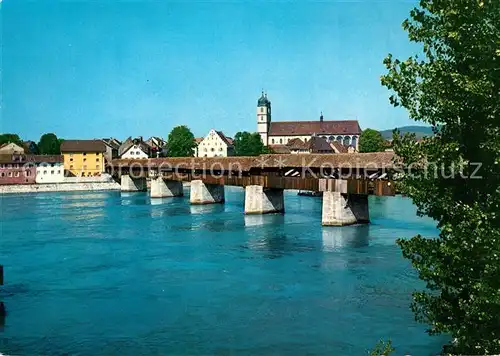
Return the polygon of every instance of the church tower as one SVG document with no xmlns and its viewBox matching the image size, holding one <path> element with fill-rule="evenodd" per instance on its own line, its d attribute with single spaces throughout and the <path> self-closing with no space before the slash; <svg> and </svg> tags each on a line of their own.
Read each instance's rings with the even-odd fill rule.
<svg viewBox="0 0 500 356">
<path fill-rule="evenodd" d="M 268 134 L 270 126 L 271 120 L 271 102 L 268 100 L 267 95 L 263 91 L 261 96 L 258 100 L 257 107 L 257 131 L 261 137 L 264 146 L 268 146 Z"/>
</svg>

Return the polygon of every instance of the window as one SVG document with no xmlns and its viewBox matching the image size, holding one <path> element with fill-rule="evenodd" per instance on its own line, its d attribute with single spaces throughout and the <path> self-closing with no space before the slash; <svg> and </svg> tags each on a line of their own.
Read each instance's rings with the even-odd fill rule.
<svg viewBox="0 0 500 356">
<path fill-rule="evenodd" d="M 85 156 L 88 154 L 85 152 L 82 154 Z"/>
<path fill-rule="evenodd" d="M 13 173 L 12 175 L 12 172 L 9 172 L 8 175 L 10 177 L 12 177 Z"/>
<path fill-rule="evenodd" d="M 353 136 L 352 139 L 352 143 L 351 141 L 352 146 L 356 147 L 357 141 L 357 136 Z"/>
<path fill-rule="evenodd" d="M 15 164 L 14 167 L 15 168 L 19 168 L 19 164 Z"/>
<path fill-rule="evenodd" d="M 262 113 L 264 112 L 264 108 L 262 106 L 260 109 L 261 114 Z"/>
<path fill-rule="evenodd" d="M 86 158 L 85 159 L 84 157 L 83 162 L 86 162 Z"/>
<path fill-rule="evenodd" d="M 280 144 L 284 143 L 283 142 L 283 141 L 280 137 Z"/>
<path fill-rule="evenodd" d="M 213 152 L 216 150 L 212 147 L 211 150 Z"/>
<path fill-rule="evenodd" d="M 20 176 L 19 172 L 15 172 L 15 177 L 19 177 Z"/>
<path fill-rule="evenodd" d="M 219 151 L 223 151 L 223 150 L 222 146 L 219 150 Z"/>
<path fill-rule="evenodd" d="M 72 165 L 70 165 L 70 169 L 73 169 L 75 167 Z"/>
<path fill-rule="evenodd" d="M 73 160 L 73 158 L 70 158 L 70 162 L 74 161 Z"/>
<path fill-rule="evenodd" d="M 336 142 L 342 143 L 342 136 L 337 136 L 336 140 L 338 141 Z"/>
<path fill-rule="evenodd" d="M 99 162 L 99 158 L 96 158 L 96 162 Z"/>
<path fill-rule="evenodd" d="M 73 157 L 73 154 L 71 153 L 68 155 L 71 157 Z"/>
<path fill-rule="evenodd" d="M 51 175 L 55 174 L 54 173 L 54 170 L 51 170 Z"/>
<path fill-rule="evenodd" d="M 345 146 L 349 146 L 350 144 L 350 136 L 345 136 L 343 142 L 343 143 Z"/>
<path fill-rule="evenodd" d="M 8 168 L 12 168 L 12 164 L 8 164 L 7 167 Z"/>
<path fill-rule="evenodd" d="M 100 168 L 99 165 L 96 165 L 96 169 L 99 169 Z"/>
<path fill-rule="evenodd" d="M 132 151 L 131 150 L 130 155 L 134 155 L 134 151 Z"/>
<path fill-rule="evenodd" d="M 62 172 L 59 170 L 56 172 L 59 174 Z"/>
<path fill-rule="evenodd" d="M 26 171 L 26 176 L 31 176 L 31 171 Z"/>
<path fill-rule="evenodd" d="M 274 138 L 273 140 L 272 138 L 272 144 L 276 143 L 275 142 Z"/>
<path fill-rule="evenodd" d="M 54 167 L 56 165 L 53 163 L 51 163 L 51 167 Z"/>
<path fill-rule="evenodd" d="M 84 164 L 83 169 L 87 169 L 87 165 L 85 165 Z"/>
<path fill-rule="evenodd" d="M 5 173 L 3 171 L 1 174 L 1 177 L 5 177 Z"/>
</svg>

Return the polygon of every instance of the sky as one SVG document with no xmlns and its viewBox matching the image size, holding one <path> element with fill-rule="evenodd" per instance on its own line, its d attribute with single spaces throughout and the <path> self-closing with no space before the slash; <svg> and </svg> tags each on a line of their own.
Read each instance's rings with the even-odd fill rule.
<svg viewBox="0 0 500 356">
<path fill-rule="evenodd" d="M 343 1 L 191 1 L 31 0 L 3 0 L 0 5 L 2 32 L 2 104 L 0 132 L 18 133 L 22 139 L 37 141 L 43 133 L 52 132 L 65 139 L 86 139 L 108 137 L 166 136 L 174 126 L 186 124 L 196 136 L 205 136 L 212 127 L 230 136 L 239 131 L 256 131 L 256 104 L 263 89 L 272 103 L 272 121 L 317 120 L 322 112 L 326 120 L 357 119 L 362 128 L 388 129 L 416 123 L 408 119 L 406 110 L 393 108 L 389 103 L 390 92 L 380 84 L 380 76 L 387 71 L 381 62 L 389 52 L 398 58 L 407 58 L 420 48 L 410 43 L 401 25 L 417 1 L 377 0 Z"/>
</svg>

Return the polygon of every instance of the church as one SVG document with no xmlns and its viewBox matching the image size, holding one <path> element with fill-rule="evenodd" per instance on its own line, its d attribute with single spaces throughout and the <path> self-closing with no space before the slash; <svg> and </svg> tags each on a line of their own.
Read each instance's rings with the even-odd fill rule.
<svg viewBox="0 0 500 356">
<path fill-rule="evenodd" d="M 285 145 L 295 139 L 299 139 L 304 142 L 310 141 L 311 137 L 321 137 L 332 143 L 346 147 L 351 147 L 358 151 L 359 137 L 361 133 L 361 129 L 357 120 L 324 120 L 323 115 L 320 115 L 319 120 L 313 121 L 286 121 L 272 122 L 271 102 L 263 91 L 257 103 L 257 131 L 260 135 L 265 146 L 274 146 Z"/>
</svg>

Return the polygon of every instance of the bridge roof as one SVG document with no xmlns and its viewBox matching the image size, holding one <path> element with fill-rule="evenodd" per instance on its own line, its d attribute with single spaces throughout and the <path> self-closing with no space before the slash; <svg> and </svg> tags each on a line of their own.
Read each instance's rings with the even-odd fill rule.
<svg viewBox="0 0 500 356">
<path fill-rule="evenodd" d="M 256 169 L 297 167 L 308 167 L 312 168 L 329 167 L 337 168 L 386 169 L 394 168 L 393 158 L 395 157 L 394 152 L 379 152 L 375 153 L 348 153 L 326 154 L 272 154 L 250 157 L 202 157 L 198 158 L 194 157 L 175 157 L 144 159 L 117 159 L 112 161 L 111 165 L 117 167 L 154 168 L 161 167 L 164 169 L 186 169 L 207 170 L 211 169 L 218 170 L 249 171 L 253 168 Z"/>
</svg>

